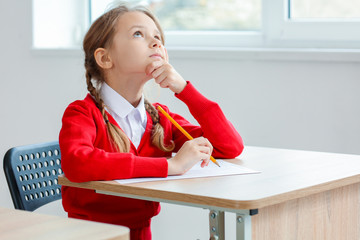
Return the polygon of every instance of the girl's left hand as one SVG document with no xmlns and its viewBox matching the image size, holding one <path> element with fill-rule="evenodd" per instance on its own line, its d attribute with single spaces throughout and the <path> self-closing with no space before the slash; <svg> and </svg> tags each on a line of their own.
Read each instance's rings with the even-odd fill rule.
<svg viewBox="0 0 360 240">
<path fill-rule="evenodd" d="M 153 62 L 147 66 L 145 71 L 147 75 L 152 76 L 157 84 L 158 84 L 163 88 L 168 88 L 175 93 L 180 93 L 185 87 L 187 83 L 186 82 L 182 77 L 168 62 L 168 55 L 166 50 L 164 47 L 165 53 L 165 59 L 158 60 Z"/>
</svg>

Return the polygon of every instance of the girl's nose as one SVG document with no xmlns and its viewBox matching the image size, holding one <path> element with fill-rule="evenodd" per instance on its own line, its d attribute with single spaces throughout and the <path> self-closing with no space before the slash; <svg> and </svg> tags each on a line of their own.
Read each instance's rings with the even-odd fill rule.
<svg viewBox="0 0 360 240">
<path fill-rule="evenodd" d="M 161 48 L 161 46 L 160 42 L 159 42 L 156 40 L 154 40 L 151 44 L 150 42 L 150 46 L 153 48 L 158 48 L 156 47 Z"/>
</svg>

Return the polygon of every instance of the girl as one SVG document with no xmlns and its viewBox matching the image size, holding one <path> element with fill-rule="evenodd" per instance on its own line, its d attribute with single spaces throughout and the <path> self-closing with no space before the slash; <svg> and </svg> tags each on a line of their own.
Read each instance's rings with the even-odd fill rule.
<svg viewBox="0 0 360 240">
<path fill-rule="evenodd" d="M 90 93 L 82 100 L 75 101 L 68 106 L 63 116 L 59 140 L 62 156 L 62 168 L 66 177 L 73 182 L 122 179 L 140 177 L 163 177 L 185 173 L 196 163 L 202 161 L 202 168 L 209 164 L 210 155 L 219 158 L 234 158 L 242 152 L 243 146 L 241 137 L 224 115 L 218 105 L 201 95 L 190 82 L 186 82 L 169 63 L 167 53 L 164 47 L 164 34 L 156 18 L 145 7 L 121 5 L 109 11 L 96 20 L 89 29 L 83 41 L 87 88 Z M 151 239 L 150 222 L 151 218 L 159 213 L 160 209 L 159 203 L 98 194 L 91 190 L 63 186 L 62 192 L 63 206 L 69 217 L 128 226 L 131 231 L 131 239 Z M 143 86 L 149 79 L 154 79 L 157 84 L 174 92 L 176 97 L 186 104 L 200 126 L 193 125 L 179 115 L 173 113 L 164 105 L 149 103 L 143 96 Z M 188 132 L 196 139 L 190 141 L 162 115 L 155 110 L 157 105 L 161 106 Z M 172 151 L 177 154 L 172 158 Z"/>
</svg>

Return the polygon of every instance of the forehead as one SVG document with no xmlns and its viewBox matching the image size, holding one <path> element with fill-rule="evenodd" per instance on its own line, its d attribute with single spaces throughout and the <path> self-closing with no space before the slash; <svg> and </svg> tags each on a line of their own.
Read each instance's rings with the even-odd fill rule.
<svg viewBox="0 0 360 240">
<path fill-rule="evenodd" d="M 159 31 L 154 21 L 148 16 L 144 13 L 136 11 L 134 12 L 127 12 L 120 16 L 117 22 L 117 30 L 120 31 L 129 31 L 130 28 L 134 26 L 142 26 L 146 28 L 148 28 L 148 30 L 155 30 Z"/>
</svg>

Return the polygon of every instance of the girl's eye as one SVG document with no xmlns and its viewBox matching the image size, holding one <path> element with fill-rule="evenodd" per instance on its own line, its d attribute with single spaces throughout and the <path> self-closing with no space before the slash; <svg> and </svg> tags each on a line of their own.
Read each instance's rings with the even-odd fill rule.
<svg viewBox="0 0 360 240">
<path fill-rule="evenodd" d="M 139 37 L 142 37 L 143 36 L 141 32 L 140 31 L 137 31 L 132 35 L 137 38 Z"/>
<path fill-rule="evenodd" d="M 160 41 L 161 40 L 159 36 L 155 36 L 154 38 Z"/>
</svg>

